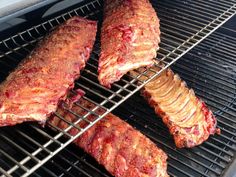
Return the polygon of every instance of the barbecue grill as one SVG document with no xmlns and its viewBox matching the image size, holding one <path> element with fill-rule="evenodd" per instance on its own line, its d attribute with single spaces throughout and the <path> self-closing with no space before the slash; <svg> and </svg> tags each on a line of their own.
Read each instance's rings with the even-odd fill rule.
<svg viewBox="0 0 236 177">
<path fill-rule="evenodd" d="M 180 1 L 176 0 L 170 1 L 160 1 L 152 1 L 152 5 L 156 10 L 161 21 L 161 44 L 158 53 L 157 60 L 165 64 L 158 72 L 149 69 L 135 77 L 127 75 L 109 89 L 102 87 L 97 80 L 97 72 L 98 58 L 100 51 L 99 34 L 90 59 L 79 80 L 75 81 L 75 88 L 71 93 L 75 95 L 75 89 L 81 88 L 86 92 L 85 99 L 94 103 L 96 107 L 83 117 L 78 117 L 78 121 L 74 124 L 65 120 L 57 111 L 55 115 L 70 126 L 64 130 L 54 127 L 58 131 L 54 131 L 47 127 L 43 127 L 35 123 L 27 123 L 11 127 L 0 128 L 0 176 L 110 176 L 102 166 L 98 165 L 94 159 L 77 147 L 70 143 L 107 114 L 111 111 L 135 127 L 148 137 L 168 154 L 168 173 L 172 176 L 182 177 L 186 176 L 213 177 L 222 176 L 229 177 L 236 176 L 236 127 L 236 71 L 235 67 L 236 63 L 236 22 L 236 1 L 232 0 L 228 1 Z M 208 141 L 197 147 L 190 149 L 176 149 L 173 140 L 165 126 L 139 94 L 139 89 L 169 66 L 187 82 L 188 86 L 194 89 L 199 97 L 203 99 L 214 112 L 218 121 L 218 126 L 221 130 L 221 134 L 210 137 Z M 15 25 L 0 33 L 0 78 L 2 82 L 11 70 L 35 47 L 36 43 L 57 26 L 72 16 L 79 15 L 102 22 L 102 8 L 103 2 L 99 0 L 85 0 L 46 16 L 41 16 L 55 1 L 45 3 L 45 8 L 37 8 L 37 2 L 32 10 L 21 18 L 27 19 L 22 23 Z M 83 128 L 74 125 L 81 121 L 86 121 L 90 123 L 87 127 Z M 76 128 L 81 131 L 75 136 L 71 136 L 68 132 L 71 128 Z M 97 115 L 95 111 L 101 107 L 107 111 L 102 115 Z M 98 117 L 92 122 L 86 118 L 91 114 Z M 141 76 L 146 76 L 147 80 L 136 82 Z M 148 72 L 153 72 L 152 77 L 144 74 Z M 75 115 L 69 108 L 65 109 Z M 18 11 L 14 11 L 15 17 Z M 76 102 L 77 106 L 83 107 Z M 230 21 L 224 24 L 228 20 Z"/>
</svg>

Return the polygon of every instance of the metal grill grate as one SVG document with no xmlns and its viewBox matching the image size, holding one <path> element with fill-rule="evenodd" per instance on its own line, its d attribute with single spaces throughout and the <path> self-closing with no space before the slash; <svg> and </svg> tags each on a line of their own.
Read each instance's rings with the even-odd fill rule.
<svg viewBox="0 0 236 177">
<path fill-rule="evenodd" d="M 172 69 L 179 74 L 186 81 L 188 85 L 196 90 L 197 95 L 204 99 L 217 116 L 218 122 L 218 127 L 222 130 L 220 135 L 211 136 L 209 140 L 200 146 L 190 149 L 175 149 L 174 143 L 165 126 L 157 117 L 153 111 L 137 93 L 133 96 L 114 111 L 115 114 L 126 119 L 126 121 L 141 131 L 167 153 L 169 157 L 168 164 L 168 172 L 171 176 L 186 177 L 184 176 L 205 177 L 214 177 L 223 176 L 234 159 L 236 155 L 236 120 L 234 115 L 236 115 L 235 103 L 236 91 L 236 71 L 233 64 L 229 64 L 228 61 L 235 61 L 236 52 L 232 50 L 236 45 L 236 39 L 231 36 L 227 36 L 220 32 L 215 32 L 178 61 L 176 64 L 172 65 Z M 105 169 L 97 164 L 94 159 L 75 146 L 71 145 L 65 149 L 54 158 L 36 171 L 32 176 L 39 174 L 44 174 L 50 176 L 72 176 L 77 173 L 80 176 L 110 176 Z M 222 54 L 224 58 L 219 55 L 219 51 L 228 51 Z M 225 59 L 226 64 L 223 63 Z"/>
<path fill-rule="evenodd" d="M 97 81 L 97 61 L 100 50 L 98 41 L 95 45 L 94 50 L 88 63 L 80 78 L 76 83 L 76 88 L 81 88 L 86 91 L 85 99 L 93 101 L 97 106 L 88 113 L 96 115 L 95 110 L 102 107 L 108 111 L 102 116 L 97 116 L 96 120 L 83 129 L 76 127 L 82 131 L 74 137 L 70 136 L 67 132 L 80 121 L 88 121 L 86 117 L 78 117 L 78 120 L 74 125 L 64 119 L 59 113 L 55 113 L 58 117 L 70 125 L 65 131 L 59 130 L 59 133 L 52 132 L 46 128 L 42 128 L 36 124 L 26 124 L 13 127 L 5 127 L 0 129 L 0 175 L 10 176 L 29 175 L 46 162 L 109 112 L 113 110 L 142 87 L 147 82 L 161 72 L 164 68 L 157 73 L 153 71 L 154 75 L 146 80 L 143 84 L 139 86 L 135 84 L 137 80 L 141 75 L 145 75 L 145 72 L 140 74 L 137 78 L 124 77 L 109 90 L 99 85 Z M 156 9 L 161 20 L 162 41 L 160 50 L 158 53 L 158 60 L 164 62 L 168 68 L 173 63 L 205 38 L 228 19 L 234 15 L 236 11 L 236 4 L 232 1 L 173 1 L 163 1 L 153 2 L 154 9 Z M 101 16 L 102 3 L 98 0 L 94 0 L 85 4 L 78 4 L 78 7 L 66 13 L 26 30 L 0 42 L 0 74 L 1 80 L 4 80 L 8 72 L 14 68 L 33 48 L 38 40 L 42 38 L 47 32 L 70 17 L 75 15 L 79 15 L 99 20 Z M 220 123 L 224 123 L 220 116 L 224 116 L 223 120 L 227 115 L 222 114 L 225 105 L 222 101 L 222 106 L 217 113 Z M 227 118 L 229 126 L 233 127 L 231 123 L 231 118 Z M 225 155 L 233 155 L 224 149 Z M 175 167 L 170 159 L 170 167 Z M 157 128 L 161 125 L 155 123 Z M 218 108 L 211 103 L 213 108 Z M 175 160 L 174 155 L 170 158 Z M 141 130 L 145 127 L 140 127 Z"/>
</svg>

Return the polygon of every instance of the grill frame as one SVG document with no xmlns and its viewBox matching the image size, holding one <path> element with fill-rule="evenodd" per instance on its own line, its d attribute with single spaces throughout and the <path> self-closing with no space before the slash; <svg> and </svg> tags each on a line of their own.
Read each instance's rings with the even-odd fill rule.
<svg viewBox="0 0 236 177">
<path fill-rule="evenodd" d="M 101 107 L 107 110 L 101 117 L 97 115 L 97 119 L 84 129 L 80 133 L 73 137 L 66 133 L 69 129 L 63 131 L 61 130 L 53 137 L 44 130 L 36 125 L 29 125 L 33 130 L 40 132 L 40 134 L 49 138 L 49 140 L 43 144 L 41 144 L 26 134 L 22 133 L 20 128 L 17 132 L 19 132 L 27 139 L 39 147 L 33 153 L 25 152 L 27 156 L 20 162 L 15 162 L 16 166 L 10 168 L 7 172 L 0 168 L 0 172 L 6 175 L 15 171 L 19 167 L 26 170 L 23 176 L 26 176 L 30 174 L 45 163 L 79 136 L 108 113 L 113 110 L 130 97 L 149 81 L 175 62 L 181 57 L 207 37 L 226 21 L 234 15 L 236 11 L 236 4 L 232 4 L 234 1 L 222 1 L 215 4 L 211 4 L 215 11 L 217 6 L 221 9 L 226 6 L 231 4 L 231 8 L 214 17 L 212 21 L 202 20 L 206 22 L 205 27 L 194 25 L 197 31 L 191 32 L 194 28 L 186 28 L 189 23 L 187 18 L 185 22 L 184 20 L 182 27 L 180 22 L 182 12 L 183 11 L 193 14 L 204 9 L 206 10 L 210 2 L 203 4 L 204 8 L 200 4 L 193 3 L 196 5 L 196 12 L 187 10 L 180 6 L 175 7 L 180 16 L 178 23 L 166 20 L 167 16 L 164 14 L 159 13 L 159 17 L 161 17 L 161 25 L 163 22 L 162 35 L 162 41 L 160 50 L 158 53 L 158 61 L 165 63 L 165 67 L 161 68 L 160 72 L 152 71 L 153 75 L 139 85 L 136 85 L 138 78 L 145 75 L 145 73 L 151 69 L 145 71 L 135 78 L 126 77 L 122 78 L 120 82 L 114 84 L 111 90 L 105 88 L 99 85 L 96 81 L 88 79 L 87 75 L 94 77 L 98 76 L 91 71 L 96 70 L 97 60 L 99 52 L 99 45 L 97 42 L 91 58 L 82 74 L 81 78 L 76 82 L 76 86 L 90 92 L 85 98 L 90 101 L 94 102 L 97 106 L 87 115 L 80 119 L 74 124 L 67 122 L 71 127 L 81 128 L 74 125 L 80 121 L 84 121 L 89 114 L 95 114 L 96 116 L 95 110 Z M 94 0 L 79 6 L 78 9 L 74 9 L 66 13 L 48 20 L 42 23 L 10 37 L 0 42 L 0 46 L 6 47 L 1 49 L 0 60 L 5 59 L 14 60 L 11 55 L 19 55 L 18 58 L 22 58 L 30 51 L 27 47 L 33 44 L 42 38 L 45 34 L 56 26 L 55 21 L 57 25 L 69 17 L 78 14 L 83 16 L 87 16 L 94 18 L 97 12 L 95 3 L 101 8 L 101 4 L 99 0 Z M 28 169 L 21 165 L 24 161 L 28 161 L 33 159 L 38 163 L 30 169 Z M 171 11 L 171 5 L 178 5 L 173 1 L 167 5 L 166 2 L 159 1 L 161 7 L 168 6 L 170 11 L 165 11 L 169 14 L 172 14 L 176 11 Z M 49 152 L 43 160 L 40 160 L 35 156 L 42 151 Z M 59 147 L 50 149 L 44 147 L 52 144 L 55 143 L 59 145 Z M 68 140 L 58 141 L 63 135 L 69 138 Z M 92 90 L 87 86 L 88 83 L 97 88 Z M 6 139 L 7 143 L 14 144 L 14 142 L 10 139 Z M 13 145 L 22 151 L 24 151 L 18 144 Z M 106 92 L 105 96 L 99 92 L 103 91 Z M 8 62 L 1 62 L 1 64 L 7 65 Z M 94 99 L 90 98 L 94 96 L 101 97 Z M 187 34 L 179 34 L 185 30 Z M 56 115 L 65 121 L 60 115 L 56 113 Z M 170 28 L 170 24 L 177 25 Z M 153 4 L 158 9 L 163 9 Z M 120 97 L 117 102 L 115 97 Z M 189 15 L 190 18 L 194 17 L 193 15 Z M 172 41 L 173 46 L 169 45 Z M 33 46 L 29 47 L 31 51 Z M 87 84 L 81 84 L 82 81 Z M 84 8 L 88 10 L 87 13 Z M 198 24 L 205 24 L 202 22 Z M 175 37 L 179 35 L 182 37 Z M 211 9 L 209 10 L 214 14 Z M 198 23 L 195 20 L 194 23 Z M 29 35 L 26 38 L 25 35 Z M 107 102 L 111 102 L 108 105 Z M 29 38 L 32 40 L 27 40 Z"/>
</svg>

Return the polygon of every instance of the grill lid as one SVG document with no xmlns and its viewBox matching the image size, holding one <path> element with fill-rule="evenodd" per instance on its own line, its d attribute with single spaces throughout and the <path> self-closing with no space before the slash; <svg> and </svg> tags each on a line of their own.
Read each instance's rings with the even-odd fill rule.
<svg viewBox="0 0 236 177">
<path fill-rule="evenodd" d="M 14 17 L 19 17 L 17 16 L 23 15 L 29 12 L 45 6 L 50 4 L 54 2 L 56 2 L 56 0 L 18 0 L 1 0 L 0 3 L 0 23 L 1 23 L 10 19 Z"/>
</svg>

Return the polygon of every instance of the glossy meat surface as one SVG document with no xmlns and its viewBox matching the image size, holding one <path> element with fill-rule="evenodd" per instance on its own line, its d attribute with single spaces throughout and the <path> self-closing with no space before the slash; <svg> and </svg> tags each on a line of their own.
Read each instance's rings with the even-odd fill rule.
<svg viewBox="0 0 236 177">
<path fill-rule="evenodd" d="M 78 138 L 73 142 L 96 159 L 98 163 L 103 165 L 111 174 L 117 177 L 167 177 L 167 162 L 166 164 L 167 157 L 165 153 L 146 137 L 138 131 L 133 128 L 127 123 L 114 115 L 109 114 L 101 120 L 96 123 L 96 124 L 86 131 Z M 78 115 L 82 116 L 88 112 L 85 109 L 91 110 L 95 105 L 83 99 L 79 99 L 79 106 L 74 105 L 71 110 Z M 74 122 L 79 119 L 73 114 L 59 108 L 58 113 L 68 121 Z M 61 120 L 57 117 L 53 117 L 50 123 L 55 126 L 62 129 L 66 129 L 68 125 L 65 121 Z M 85 121 L 82 121 L 76 125 L 83 128 L 89 124 Z M 68 132 L 72 135 L 77 134 L 80 130 L 73 128 Z M 87 119 L 91 121 L 95 121 L 95 116 L 90 115 Z M 100 109 L 95 112 L 101 115 L 104 111 Z"/>
<path fill-rule="evenodd" d="M 36 121 L 45 122 L 47 117 L 56 110 L 58 103 L 61 99 L 64 99 L 68 89 L 72 88 L 74 84 L 74 80 L 79 77 L 81 69 L 85 67 L 85 64 L 90 55 L 95 39 L 97 27 L 96 22 L 79 17 L 73 17 L 60 26 L 42 41 L 41 41 L 36 49 L 25 59 L 19 65 L 6 79 L 0 86 L 0 126 L 14 125 L 26 121 Z"/>
<path fill-rule="evenodd" d="M 155 11 L 152 6 L 148 0 L 105 0 L 104 5 L 104 20 L 102 25 L 101 38 L 101 55 L 99 59 L 99 68 L 98 70 L 99 74 L 98 78 L 101 85 L 108 87 L 110 87 L 112 83 L 119 80 L 123 75 L 132 70 L 144 66 L 151 66 L 154 62 L 153 58 L 157 57 L 156 56 L 156 50 L 158 50 L 158 44 L 160 40 L 159 20 Z"/>
<path fill-rule="evenodd" d="M 196 97 L 193 90 L 187 88 L 186 84 L 181 80 L 179 76 L 175 74 L 169 69 L 161 73 L 161 75 L 155 78 L 143 87 L 142 94 L 146 99 L 150 105 L 154 108 L 156 113 L 161 117 L 163 121 L 168 127 L 170 131 L 174 138 L 176 146 L 180 148 L 185 147 L 189 148 L 200 144 L 207 140 L 210 135 L 220 131 L 216 127 L 216 119 L 211 111 L 207 107 L 205 103 Z"/>
</svg>

